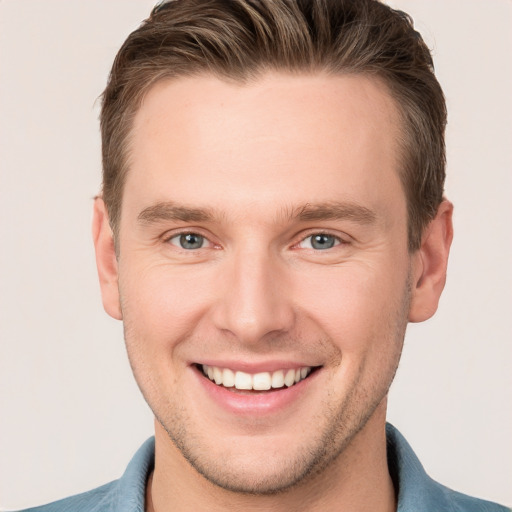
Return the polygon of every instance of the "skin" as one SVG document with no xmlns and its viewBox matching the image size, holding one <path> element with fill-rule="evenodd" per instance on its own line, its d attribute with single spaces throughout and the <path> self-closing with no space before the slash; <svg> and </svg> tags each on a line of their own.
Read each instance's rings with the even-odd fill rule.
<svg viewBox="0 0 512 512">
<path fill-rule="evenodd" d="M 290 75 L 271 73 L 248 85 L 228 83 L 207 75 L 157 83 L 149 92 L 135 118 L 130 147 L 130 167 L 123 194 L 117 258 L 103 200 L 96 200 L 93 229 L 104 307 L 112 317 L 123 320 L 128 356 L 140 389 L 155 415 L 156 461 L 147 496 L 147 510 L 225 510 L 229 508 L 253 510 L 395 510 L 396 500 L 386 461 L 385 430 L 386 397 L 400 358 L 407 321 L 424 321 L 434 313 L 444 284 L 452 233 L 451 204 L 445 200 L 425 232 L 420 250 L 408 252 L 406 202 L 398 172 L 400 161 L 396 143 L 401 129 L 395 103 L 381 83 L 359 76 Z M 319 368 L 303 384 L 299 397 L 265 414 L 243 414 L 224 409 L 205 390 L 204 379 L 193 363 L 215 361 L 252 365 L 286 361 Z M 182 249 L 179 234 L 195 233 L 205 238 L 200 249 Z M 328 234 L 334 245 L 326 250 L 313 248 L 311 235 Z"/>
</svg>

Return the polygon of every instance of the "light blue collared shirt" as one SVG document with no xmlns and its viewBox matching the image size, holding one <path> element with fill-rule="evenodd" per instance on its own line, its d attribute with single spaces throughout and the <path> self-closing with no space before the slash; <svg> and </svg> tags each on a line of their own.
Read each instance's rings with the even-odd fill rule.
<svg viewBox="0 0 512 512">
<path fill-rule="evenodd" d="M 392 425 L 386 424 L 387 437 L 388 467 L 398 495 L 397 512 L 511 512 L 512 509 L 491 502 L 478 499 L 453 491 L 431 479 L 426 473 L 412 449 L 403 436 Z M 144 512 L 145 492 L 147 480 L 154 466 L 154 438 L 150 438 L 140 448 L 130 462 L 123 476 L 117 480 L 90 491 L 39 507 L 28 509 L 22 512 Z"/>
</svg>

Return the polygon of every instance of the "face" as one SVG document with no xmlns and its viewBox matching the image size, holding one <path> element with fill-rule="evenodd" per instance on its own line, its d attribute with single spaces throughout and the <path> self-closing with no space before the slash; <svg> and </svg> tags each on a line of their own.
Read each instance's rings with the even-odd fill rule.
<svg viewBox="0 0 512 512">
<path fill-rule="evenodd" d="M 117 269 L 120 307 L 129 357 L 137 381 L 158 422 L 157 443 L 172 440 L 173 450 L 210 481 L 227 489 L 265 494 L 282 490 L 337 462 L 365 428 L 383 429 L 385 398 L 399 360 L 410 303 L 411 258 L 407 248 L 406 204 L 398 173 L 398 115 L 393 101 L 380 83 L 358 76 L 290 76 L 270 73 L 251 85 L 234 85 L 206 76 L 158 83 L 148 94 L 135 119 L 130 148 L 130 167 L 125 186 L 119 234 Z"/>
</svg>

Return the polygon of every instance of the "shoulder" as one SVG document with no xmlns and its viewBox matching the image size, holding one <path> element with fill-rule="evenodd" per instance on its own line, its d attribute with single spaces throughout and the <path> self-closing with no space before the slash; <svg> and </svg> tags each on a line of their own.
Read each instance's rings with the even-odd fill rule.
<svg viewBox="0 0 512 512">
<path fill-rule="evenodd" d="M 19 512 L 67 512 L 71 511 L 76 512 L 110 512 L 112 510 L 112 498 L 115 493 L 117 481 L 114 481 L 92 490 L 44 505 L 26 509 Z"/>
<path fill-rule="evenodd" d="M 386 426 L 388 461 L 389 471 L 398 494 L 398 503 L 397 512 L 511 512 L 511 509 L 498 504 L 469 496 L 452 490 L 429 477 L 409 444 L 396 428 L 389 424 Z"/>
<path fill-rule="evenodd" d="M 511 509 L 502 505 L 463 494 L 448 488 L 436 482 L 432 482 L 436 485 L 441 500 L 450 507 L 445 509 L 454 512 L 511 512 Z"/>
<path fill-rule="evenodd" d="M 23 510 L 18 512 L 144 512 L 146 483 L 154 467 L 154 438 L 149 438 L 138 450 L 130 462 L 121 478 L 92 490 L 44 505 Z"/>
</svg>

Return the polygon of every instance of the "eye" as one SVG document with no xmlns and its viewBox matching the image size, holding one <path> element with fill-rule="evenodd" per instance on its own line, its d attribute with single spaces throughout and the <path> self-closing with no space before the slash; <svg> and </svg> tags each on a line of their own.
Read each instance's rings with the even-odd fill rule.
<svg viewBox="0 0 512 512">
<path fill-rule="evenodd" d="M 195 250 L 203 248 L 207 246 L 210 242 L 204 237 L 196 233 L 182 233 L 172 237 L 168 240 L 171 244 L 186 250 Z"/>
<path fill-rule="evenodd" d="M 316 233 L 306 238 L 299 243 L 299 247 L 309 249 L 320 250 L 324 250 L 329 249 L 341 243 L 339 239 L 332 235 L 324 233 Z"/>
</svg>

